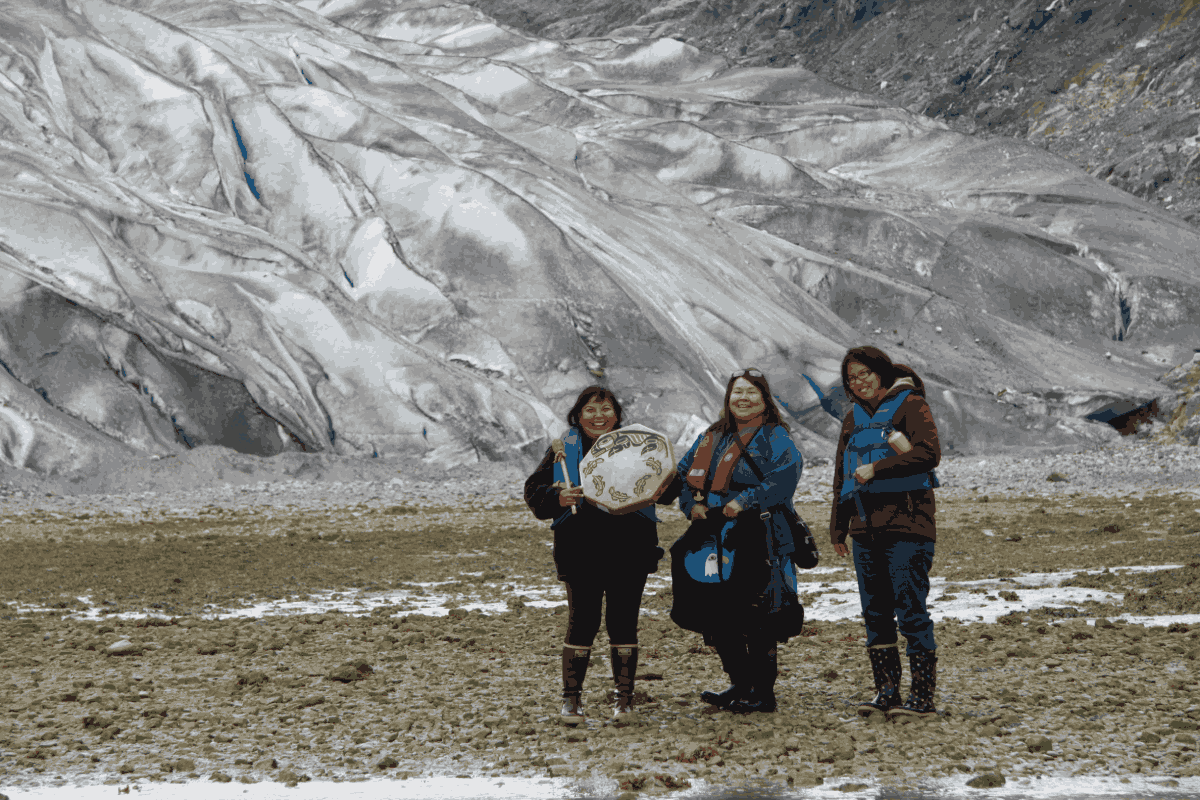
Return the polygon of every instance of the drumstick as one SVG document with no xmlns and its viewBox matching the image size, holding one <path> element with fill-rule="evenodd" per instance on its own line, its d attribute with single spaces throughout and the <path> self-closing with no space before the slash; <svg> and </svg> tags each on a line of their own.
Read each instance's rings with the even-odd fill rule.
<svg viewBox="0 0 1200 800">
<path fill-rule="evenodd" d="M 563 475 L 566 488 L 572 488 L 572 486 L 566 465 L 564 444 L 562 439 L 554 439 L 551 443 L 551 448 L 555 455 L 555 460 L 561 462 Z M 571 505 L 570 508 L 572 516 L 577 513 L 577 509 L 575 505 Z"/>
</svg>

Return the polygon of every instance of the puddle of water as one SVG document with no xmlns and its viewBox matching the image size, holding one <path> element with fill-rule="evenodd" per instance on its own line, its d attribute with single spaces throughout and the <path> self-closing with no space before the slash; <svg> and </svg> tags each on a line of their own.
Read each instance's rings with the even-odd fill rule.
<svg viewBox="0 0 1200 800">
<path fill-rule="evenodd" d="M 1027 612 L 1039 608 L 1064 608 L 1088 601 L 1122 603 L 1124 594 L 1083 587 L 1063 587 L 1061 582 L 1080 574 L 1100 574 L 1102 569 L 1081 570 L 1019 575 L 1003 580 L 996 578 L 969 581 L 949 580 L 942 576 L 931 578 L 929 609 L 935 623 L 949 618 L 970 622 L 994 623 L 999 617 L 1015 612 Z M 802 584 L 800 590 L 811 595 L 805 607 L 807 618 L 814 620 L 835 621 L 859 618 L 861 612 L 856 581 L 837 581 L 813 590 Z M 1191 623 L 1198 615 L 1142 616 L 1120 615 L 1120 619 L 1158 625 L 1167 625 L 1176 622 Z M 1183 565 L 1168 564 L 1115 568 L 1110 571 L 1117 574 L 1178 569 Z M 1018 601 L 1005 600 L 997 595 L 999 591 L 1016 591 Z M 948 584 L 953 587 L 954 600 L 937 601 L 945 592 Z M 972 594 L 972 588 L 985 590 L 986 594 Z"/>
<path fill-rule="evenodd" d="M 204 780 L 173 784 L 98 785 L 21 788 L 4 788 L 10 800 L 106 800 L 121 792 L 145 800 L 356 800 L 394 800 L 407 797 L 434 800 L 491 800 L 613 797 L 618 793 L 616 782 L 610 779 L 441 777 L 424 779 L 373 779 L 356 782 L 312 781 L 290 788 L 278 783 L 238 784 L 215 784 Z M 1007 778 L 1004 786 L 983 790 L 966 787 L 967 776 L 923 780 L 914 788 L 897 788 L 858 778 L 831 778 L 825 785 L 804 789 L 790 789 L 783 784 L 754 781 L 720 784 L 692 778 L 692 788 L 656 794 L 661 797 L 694 800 L 777 800 L 850 798 L 858 800 L 952 800 L 985 796 L 1000 800 L 1113 800 L 1194 798 L 1200 794 L 1200 778 L 1170 779 L 1133 775 L 1123 783 L 1116 777 L 1079 777 Z M 859 785 L 862 789 L 841 790 L 846 785 Z"/>
<path fill-rule="evenodd" d="M 1088 601 L 1122 603 L 1124 594 L 1097 589 L 1060 586 L 1063 581 L 1081 574 L 1100 574 L 1102 569 L 1079 569 L 968 581 L 950 580 L 941 576 L 932 578 L 929 608 L 934 620 L 956 619 L 968 622 L 994 623 L 1000 616 L 1042 608 L 1063 608 Z M 452 606 L 493 615 L 509 611 L 506 600 L 483 600 L 478 593 L 438 592 L 437 587 L 459 582 L 455 580 L 409 583 L 403 588 L 382 592 L 345 591 L 316 593 L 305 596 L 248 603 L 239 608 L 207 606 L 199 616 L 207 618 L 256 618 L 337 611 L 352 615 L 368 615 L 381 606 L 388 609 L 390 617 L 403 614 L 446 616 Z M 851 579 L 821 583 L 800 581 L 799 590 L 808 596 L 806 615 L 810 620 L 829 621 L 852 620 L 860 617 L 857 583 Z M 508 582 L 504 584 L 512 589 L 491 589 L 488 594 L 522 599 L 526 606 L 545 608 L 566 605 L 565 592 L 559 582 L 537 586 Z M 108 618 L 139 619 L 151 616 L 167 619 L 167 615 L 149 610 L 104 615 L 88 596 L 77 599 L 90 607 L 67 615 L 72 619 L 97 620 Z M 1123 614 L 1113 618 L 1159 626 L 1178 622 L 1191 625 L 1200 622 L 1200 615 L 1142 616 Z M 1170 564 L 1112 568 L 1114 574 L 1178 569 L 1183 565 Z M 651 595 L 671 585 L 670 579 L 656 573 L 648 576 L 646 594 Z M 51 612 L 65 610 L 19 604 L 9 601 L 8 608 L 20 613 Z M 819 567 L 804 574 L 826 576 L 847 571 L 844 567 Z M 999 591 L 1016 591 L 1019 600 L 1013 601 L 999 597 Z M 949 584 L 955 599 L 939 602 Z M 643 607 L 642 615 L 657 616 L 657 612 Z M 462 576 L 475 577 L 483 573 L 463 572 Z M 985 593 L 971 593 L 970 589 L 983 589 Z"/>
</svg>

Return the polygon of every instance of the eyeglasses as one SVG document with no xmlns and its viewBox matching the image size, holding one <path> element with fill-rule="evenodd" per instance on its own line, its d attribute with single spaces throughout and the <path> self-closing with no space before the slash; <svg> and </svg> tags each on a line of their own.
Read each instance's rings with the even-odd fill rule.
<svg viewBox="0 0 1200 800">
<path fill-rule="evenodd" d="M 849 383 L 866 383 L 870 377 L 876 374 L 870 370 L 865 370 L 858 373 L 847 373 Z"/>
<path fill-rule="evenodd" d="M 751 368 L 747 369 L 737 370 L 730 374 L 730 378 L 732 379 L 745 376 L 760 378 L 764 377 L 763 373 L 756 369 Z"/>
</svg>

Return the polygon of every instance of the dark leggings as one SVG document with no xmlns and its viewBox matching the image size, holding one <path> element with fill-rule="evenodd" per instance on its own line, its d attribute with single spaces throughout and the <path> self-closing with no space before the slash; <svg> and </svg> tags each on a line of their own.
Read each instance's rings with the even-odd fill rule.
<svg viewBox="0 0 1200 800">
<path fill-rule="evenodd" d="M 638 617 L 641 599 L 646 580 L 646 573 L 620 580 L 597 580 L 593 578 L 573 578 L 565 581 L 568 604 L 568 620 L 565 643 L 582 647 L 591 647 L 600 627 L 602 599 L 607 597 L 605 623 L 610 645 L 633 645 L 637 643 Z"/>
</svg>

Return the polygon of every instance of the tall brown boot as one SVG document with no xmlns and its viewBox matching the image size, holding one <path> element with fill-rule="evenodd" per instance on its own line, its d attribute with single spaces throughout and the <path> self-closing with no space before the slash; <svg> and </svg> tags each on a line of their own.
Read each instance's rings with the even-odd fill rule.
<svg viewBox="0 0 1200 800">
<path fill-rule="evenodd" d="M 582 688 L 590 657 L 590 647 L 581 647 L 565 644 L 562 651 L 563 701 L 560 717 L 564 724 L 577 725 L 585 720 L 582 708 Z"/>
<path fill-rule="evenodd" d="M 638 645 L 615 645 L 611 647 L 611 655 L 613 676 L 616 689 L 616 704 L 614 710 L 614 718 L 619 719 L 634 713 L 633 702 L 633 696 L 638 656 Z"/>
</svg>

